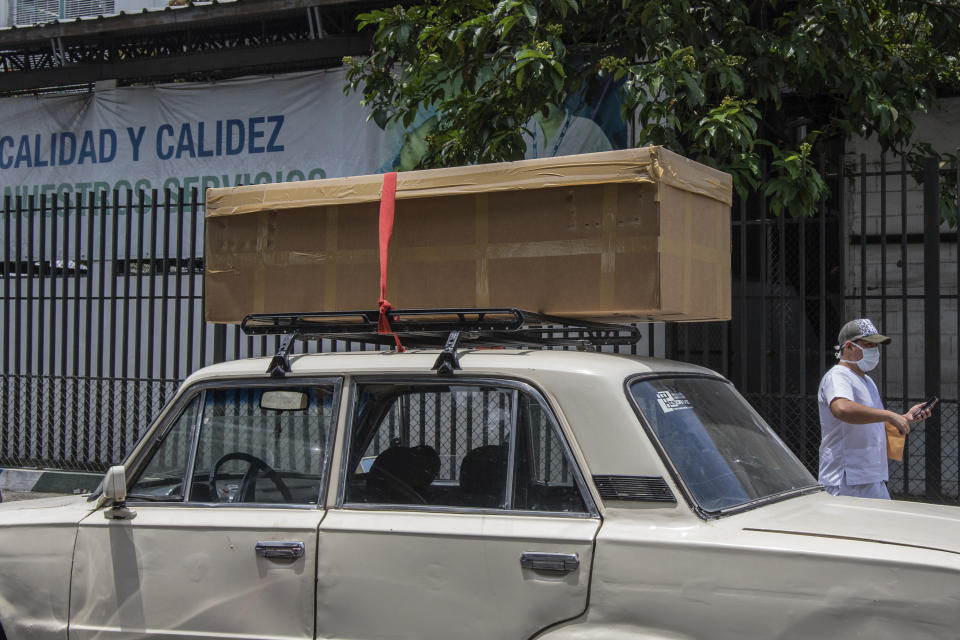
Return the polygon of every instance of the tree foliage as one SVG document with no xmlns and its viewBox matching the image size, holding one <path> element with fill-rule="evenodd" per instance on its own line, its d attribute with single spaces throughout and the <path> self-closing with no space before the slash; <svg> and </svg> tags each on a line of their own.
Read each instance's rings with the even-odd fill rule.
<svg viewBox="0 0 960 640">
<path fill-rule="evenodd" d="M 348 90 L 359 90 L 379 126 L 394 121 L 409 125 L 425 107 L 437 112 L 437 122 L 419 166 L 430 167 L 520 159 L 524 153 L 523 135 L 530 118 L 580 91 L 589 96 L 612 77 L 623 92 L 625 120 L 636 118 L 636 144 L 658 144 L 730 173 L 741 196 L 762 188 L 774 213 L 812 214 L 828 189 L 815 159 L 831 142 L 856 136 L 875 137 L 884 148 L 915 158 L 924 151 L 914 139 L 914 116 L 935 107 L 938 91 L 960 92 L 960 3 L 956 0 L 659 0 L 445 0 L 369 12 L 360 16 L 359 28 L 374 30 L 372 55 L 348 60 Z M 943 155 L 943 162 L 956 164 L 956 156 Z"/>
</svg>

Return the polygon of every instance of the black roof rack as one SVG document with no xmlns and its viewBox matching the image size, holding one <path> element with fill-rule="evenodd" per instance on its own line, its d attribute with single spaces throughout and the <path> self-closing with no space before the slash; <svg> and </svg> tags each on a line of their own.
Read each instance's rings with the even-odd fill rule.
<svg viewBox="0 0 960 640">
<path fill-rule="evenodd" d="M 641 336 L 637 327 L 565 318 L 510 308 L 486 308 L 482 309 L 442 309 L 390 310 L 387 315 L 392 329 L 407 347 L 443 347 L 443 352 L 434 367 L 440 374 L 448 374 L 459 367 L 455 356 L 457 345 L 467 343 L 472 347 L 497 346 L 576 346 L 580 348 L 608 345 L 625 345 L 637 343 Z M 311 340 L 336 339 L 391 346 L 395 344 L 393 336 L 378 334 L 379 310 L 363 311 L 266 314 L 252 314 L 245 317 L 240 326 L 247 335 L 285 335 L 282 344 L 269 369 L 271 375 L 281 377 L 289 370 L 288 353 L 292 339 Z"/>
</svg>

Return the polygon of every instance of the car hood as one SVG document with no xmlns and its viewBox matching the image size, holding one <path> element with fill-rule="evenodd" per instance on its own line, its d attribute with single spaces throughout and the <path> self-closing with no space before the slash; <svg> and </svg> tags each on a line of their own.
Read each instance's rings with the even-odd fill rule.
<svg viewBox="0 0 960 640">
<path fill-rule="evenodd" d="M 735 518 L 742 530 L 869 542 L 960 554 L 960 508 L 956 507 L 899 501 L 893 501 L 830 496 L 824 492 L 788 500 L 744 513 Z"/>
<path fill-rule="evenodd" d="M 73 506 L 87 505 L 88 510 L 92 510 L 96 508 L 96 503 L 88 500 L 89 494 L 75 495 L 55 496 L 44 498 L 27 499 L 0 503 L 0 510 L 5 514 L 10 514 L 14 512 L 21 512 L 54 509 L 62 507 Z"/>
</svg>

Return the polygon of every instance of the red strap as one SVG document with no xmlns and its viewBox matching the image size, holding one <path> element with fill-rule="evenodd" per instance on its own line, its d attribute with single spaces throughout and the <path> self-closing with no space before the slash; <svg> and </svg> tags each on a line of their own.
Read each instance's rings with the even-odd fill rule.
<svg viewBox="0 0 960 640">
<path fill-rule="evenodd" d="M 399 352 L 403 352 L 405 350 L 400 341 L 399 337 L 392 331 L 387 314 L 392 307 L 385 297 L 387 284 L 388 250 L 393 228 L 395 205 L 395 197 L 397 178 L 397 172 L 389 172 L 384 174 L 379 216 L 380 283 L 378 333 L 382 335 L 393 335 Z"/>
</svg>

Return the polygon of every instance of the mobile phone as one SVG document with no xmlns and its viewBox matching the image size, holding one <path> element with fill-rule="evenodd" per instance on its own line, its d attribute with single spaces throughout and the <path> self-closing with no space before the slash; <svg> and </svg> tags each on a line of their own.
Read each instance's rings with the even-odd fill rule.
<svg viewBox="0 0 960 640">
<path fill-rule="evenodd" d="M 923 412 L 933 407 L 939 400 L 938 396 L 934 396 L 925 403 L 913 414 L 913 418 L 915 419 Z"/>
</svg>

